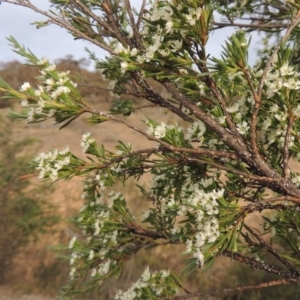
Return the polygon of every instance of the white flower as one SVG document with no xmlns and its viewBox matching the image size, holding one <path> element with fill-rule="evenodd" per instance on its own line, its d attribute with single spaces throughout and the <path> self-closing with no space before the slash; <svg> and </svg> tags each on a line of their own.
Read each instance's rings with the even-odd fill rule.
<svg viewBox="0 0 300 300">
<path fill-rule="evenodd" d="M 300 105 L 296 105 L 298 106 L 293 109 L 294 116 L 299 117 L 300 117 Z"/>
<path fill-rule="evenodd" d="M 92 260 L 94 257 L 94 250 L 90 250 L 90 251 L 89 255 L 88 260 Z"/>
<path fill-rule="evenodd" d="M 293 179 L 292 177 L 292 182 L 298 186 L 300 185 L 300 175 L 295 176 Z"/>
<path fill-rule="evenodd" d="M 54 64 L 52 64 L 50 65 L 43 70 L 47 72 L 54 71 L 56 69 L 56 65 Z"/>
<path fill-rule="evenodd" d="M 144 282 L 149 280 L 151 276 L 151 274 L 149 270 L 149 266 L 147 266 L 147 267 L 141 276 L 141 280 L 144 281 Z"/>
<path fill-rule="evenodd" d="M 133 48 L 130 52 L 131 57 L 132 56 L 136 56 L 138 52 L 138 49 L 137 48 Z"/>
<path fill-rule="evenodd" d="M 161 273 L 162 278 L 165 278 L 169 276 L 170 275 L 170 271 L 162 270 Z"/>
<path fill-rule="evenodd" d="M 22 86 L 21 84 L 20 91 L 24 92 L 31 88 L 30 83 L 29 82 L 25 82 Z"/>
<path fill-rule="evenodd" d="M 262 128 L 263 130 L 267 130 L 271 124 L 272 123 L 270 118 L 266 118 L 262 124 Z"/>
<path fill-rule="evenodd" d="M 66 146 L 66 147 L 58 153 L 61 155 L 65 155 L 70 152 L 69 147 L 70 146 Z"/>
<path fill-rule="evenodd" d="M 138 55 L 136 59 L 139 64 L 140 62 L 140 64 L 144 63 L 145 59 L 145 56 L 143 55 Z"/>
<path fill-rule="evenodd" d="M 27 99 L 23 99 L 25 100 L 22 100 L 21 105 L 23 107 L 27 107 L 29 104 Z"/>
<path fill-rule="evenodd" d="M 172 52 L 176 51 L 182 48 L 183 42 L 183 40 L 174 40 L 174 42 L 173 40 L 171 44 L 172 50 Z"/>
<path fill-rule="evenodd" d="M 97 269 L 95 268 L 93 268 L 91 273 L 91 277 L 95 277 L 97 274 Z"/>
<path fill-rule="evenodd" d="M 289 75 L 293 75 L 294 73 L 293 67 L 292 67 L 287 64 L 285 64 L 279 69 L 282 76 Z"/>
<path fill-rule="evenodd" d="M 279 108 L 277 104 L 273 104 L 270 108 L 270 112 L 274 113 L 278 111 Z"/>
<path fill-rule="evenodd" d="M 203 266 L 204 262 L 204 256 L 202 252 L 198 249 L 197 252 L 196 251 L 193 255 L 194 258 L 197 258 L 197 263 L 199 266 Z"/>
<path fill-rule="evenodd" d="M 143 215 L 143 221 L 147 219 L 150 215 L 152 211 L 150 210 L 148 210 L 144 212 Z"/>
<path fill-rule="evenodd" d="M 76 268 L 74 267 L 72 267 L 70 271 L 69 276 L 71 280 L 74 280 L 74 275 L 76 271 Z"/>
<path fill-rule="evenodd" d="M 86 153 L 92 143 L 96 141 L 95 140 L 91 138 L 90 137 L 91 133 L 88 132 L 86 133 L 82 136 L 82 140 L 81 144 L 82 150 L 85 154 Z"/>
<path fill-rule="evenodd" d="M 123 74 L 127 71 L 128 67 L 128 63 L 126 62 L 121 62 L 120 67 L 121 65 L 121 74 Z"/>
<path fill-rule="evenodd" d="M 165 26 L 167 34 L 168 33 L 174 31 L 172 30 L 173 28 L 173 23 L 171 20 L 167 22 Z"/>
<path fill-rule="evenodd" d="M 284 82 L 283 85 L 284 86 L 288 88 L 289 89 L 293 89 L 297 90 L 300 89 L 300 83 L 299 79 L 297 82 L 295 79 L 296 78 L 290 78 L 286 81 L 288 82 Z"/>
<path fill-rule="evenodd" d="M 170 54 L 170 50 L 167 48 L 165 49 L 159 49 L 158 52 L 164 57 L 168 56 Z"/>
<path fill-rule="evenodd" d="M 39 65 L 44 65 L 48 63 L 49 61 L 50 60 L 46 57 L 44 57 L 36 63 Z"/>
<path fill-rule="evenodd" d="M 163 122 L 155 128 L 154 135 L 157 138 L 162 138 L 166 135 L 167 127 L 165 123 Z"/>
<path fill-rule="evenodd" d="M 199 122 L 194 122 L 191 127 L 192 128 L 188 128 L 188 139 L 189 139 L 193 138 L 196 133 L 199 139 L 202 137 L 206 130 L 206 126 L 205 125 L 202 121 L 197 121 Z"/>
<path fill-rule="evenodd" d="M 185 252 L 187 253 L 192 252 L 193 242 L 193 241 L 188 239 L 186 242 L 186 251 Z"/>
<path fill-rule="evenodd" d="M 46 79 L 45 83 L 49 86 L 53 86 L 55 82 L 54 81 L 52 78 L 47 78 L 49 79 Z"/>
<path fill-rule="evenodd" d="M 68 87 L 64 86 L 60 86 L 53 92 L 52 92 L 51 96 L 53 99 L 57 99 L 59 95 L 60 96 L 62 94 L 66 94 L 70 93 L 70 89 Z"/>
<path fill-rule="evenodd" d="M 238 133 L 243 134 L 241 135 L 247 134 L 248 130 L 249 132 L 250 127 L 247 122 L 243 121 L 242 123 L 238 123 L 237 125 L 237 129 Z"/>
<path fill-rule="evenodd" d="M 98 272 L 100 276 L 103 276 L 107 274 L 108 273 L 111 262 L 109 258 L 108 260 L 107 260 L 99 266 Z"/>
<path fill-rule="evenodd" d="M 68 248 L 71 249 L 73 248 L 74 244 L 77 239 L 77 237 L 75 236 L 73 236 L 69 243 L 69 244 Z"/>
<path fill-rule="evenodd" d="M 239 104 L 236 102 L 235 104 L 227 108 L 227 111 L 230 113 L 234 113 L 239 111 Z"/>
</svg>

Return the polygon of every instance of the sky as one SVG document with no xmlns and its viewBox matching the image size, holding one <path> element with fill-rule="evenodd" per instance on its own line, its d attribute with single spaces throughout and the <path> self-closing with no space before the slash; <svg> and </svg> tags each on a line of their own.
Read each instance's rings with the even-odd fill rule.
<svg viewBox="0 0 300 300">
<path fill-rule="evenodd" d="M 88 58 L 88 53 L 83 49 L 86 47 L 93 51 L 99 59 L 105 57 L 105 52 L 88 42 L 77 40 L 75 41 L 71 35 L 64 29 L 60 28 L 56 25 L 52 25 L 38 29 L 33 25 L 29 25 L 35 21 L 42 21 L 46 18 L 38 14 L 27 8 L 3 2 L 0 6 L 0 62 L 5 62 L 14 60 L 25 61 L 21 57 L 12 51 L 6 37 L 13 36 L 20 44 L 24 45 L 32 51 L 36 56 L 41 57 L 46 56 L 52 60 L 63 58 L 68 55 L 73 55 L 74 59 Z M 224 44 L 224 40 L 234 32 L 233 28 L 229 29 L 227 28 L 215 32 L 209 41 L 208 48 L 208 53 L 211 53 L 211 56 L 219 56 L 221 49 L 221 44 Z M 31 0 L 35 5 L 44 10 L 49 6 L 49 1 L 45 0 Z M 141 0 L 130 0 L 133 6 L 139 7 Z M 250 60 L 255 60 L 250 54 Z M 255 45 L 255 38 L 251 45 Z"/>
</svg>

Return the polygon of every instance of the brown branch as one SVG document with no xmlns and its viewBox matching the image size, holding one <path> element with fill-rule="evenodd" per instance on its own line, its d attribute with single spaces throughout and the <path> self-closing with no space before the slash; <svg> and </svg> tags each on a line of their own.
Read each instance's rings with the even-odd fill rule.
<svg viewBox="0 0 300 300">
<path fill-rule="evenodd" d="M 238 253 L 232 252 L 227 250 L 223 250 L 220 254 L 221 255 L 230 258 L 247 265 L 251 267 L 254 270 L 260 270 L 277 275 L 284 278 L 295 281 L 299 281 L 299 275 L 290 272 L 276 266 L 273 266 L 261 261 L 256 260 L 255 258 L 251 258 Z"/>
<path fill-rule="evenodd" d="M 139 72 L 131 72 L 132 76 L 136 83 L 145 91 L 147 95 L 145 98 L 149 101 L 161 107 L 164 107 L 168 109 L 172 112 L 180 117 L 184 120 L 190 123 L 194 122 L 194 119 L 184 113 L 181 109 L 176 107 L 163 98 L 160 94 L 153 91 L 152 87 L 150 87 L 148 83 L 144 80 Z"/>
<path fill-rule="evenodd" d="M 253 175 L 249 173 L 243 172 L 239 170 L 228 167 L 227 166 L 222 164 L 215 161 L 209 161 L 204 159 L 196 158 L 186 158 L 187 161 L 192 162 L 192 161 L 197 162 L 215 167 L 215 168 L 229 172 L 233 174 L 239 175 L 245 178 L 262 183 L 268 186 L 274 184 L 274 185 L 278 184 L 278 179 L 274 178 Z"/>
<path fill-rule="evenodd" d="M 251 146 L 253 153 L 255 156 L 259 156 L 259 152 L 257 144 L 257 129 L 256 131 L 257 125 L 257 117 L 258 117 L 257 113 L 253 113 L 252 113 L 251 117 L 250 134 L 250 140 Z M 246 78 L 246 80 L 250 87 L 251 92 L 255 101 L 255 106 L 254 111 L 256 112 L 256 108 L 259 109 L 259 98 L 255 89 L 252 82 L 249 72 L 248 68 L 247 70 L 244 70 L 244 74 Z"/>
<path fill-rule="evenodd" d="M 222 96 L 217 87 L 214 80 L 209 76 L 207 76 L 206 79 L 207 86 L 209 87 L 211 91 L 218 101 L 221 107 L 226 118 L 226 121 L 230 130 L 236 134 L 238 134 L 235 123 L 234 123 L 230 114 L 227 110 L 227 105 L 225 100 Z"/>
<path fill-rule="evenodd" d="M 84 13 L 85 14 L 89 16 L 93 19 L 110 33 L 114 37 L 120 41 L 123 45 L 124 46 L 130 45 L 131 43 L 129 39 L 123 34 L 121 32 L 119 28 L 119 25 L 115 20 L 112 15 L 111 9 L 107 9 L 110 5 L 110 1 L 105 1 L 106 5 L 102 5 L 105 10 L 106 15 L 107 19 L 108 17 L 109 23 L 105 22 L 105 21 L 95 14 L 93 12 L 90 8 L 85 5 L 84 5 L 82 1 L 74 0 L 71 1 L 77 5 Z"/>
<path fill-rule="evenodd" d="M 218 290 L 211 290 L 199 292 L 192 293 L 186 294 L 188 295 L 176 296 L 172 299 L 174 300 L 182 300 L 189 299 L 195 297 L 211 295 L 222 294 L 226 294 L 237 291 L 241 292 L 247 290 L 254 290 L 271 287 L 273 286 L 290 284 L 295 281 L 293 281 L 288 279 L 277 279 L 279 280 L 274 280 L 257 284 L 251 285 L 243 285 L 235 287 L 229 288 L 225 288 Z"/>
<path fill-rule="evenodd" d="M 214 30 L 221 28 L 228 27 L 251 28 L 258 29 L 265 29 L 263 28 L 269 29 L 278 28 L 282 28 L 282 29 L 286 28 L 291 24 L 286 24 L 282 23 L 278 24 L 279 23 L 266 24 L 262 23 L 256 24 L 250 23 L 252 24 L 234 23 L 230 23 L 216 22 L 212 22 L 212 26 L 213 25 L 219 26 L 216 28 L 211 29 Z"/>
<path fill-rule="evenodd" d="M 227 109 L 227 105 L 225 100 L 218 89 L 216 84 L 212 77 L 208 74 L 205 78 L 205 82 L 208 87 L 216 99 L 219 103 L 226 118 L 226 121 L 230 130 L 235 133 L 238 134 L 235 123 L 233 121 L 231 116 L 228 112 Z M 194 45 L 197 50 L 197 54 L 201 61 L 199 62 L 190 48 L 187 50 L 201 73 L 209 73 L 210 71 L 207 67 L 206 62 L 205 51 L 205 47 L 200 51 L 199 52 L 198 46 L 199 45 L 195 43 L 195 45 Z M 189 73 L 190 73 L 194 74 L 196 78 L 198 74 L 198 73 L 192 69 L 188 68 Z M 200 84 L 203 81 L 199 80 Z"/>
<path fill-rule="evenodd" d="M 140 10 L 140 11 L 137 22 L 136 27 L 137 25 L 138 30 L 139 30 L 142 19 L 143 18 L 144 10 L 146 6 L 146 0 L 143 0 L 142 3 Z"/>
<path fill-rule="evenodd" d="M 106 168 L 115 163 L 118 163 L 127 158 L 132 156 L 136 157 L 141 154 L 147 154 L 148 158 L 151 154 L 158 152 L 158 149 L 154 148 L 149 148 L 151 149 L 144 149 L 130 152 L 129 154 L 120 155 L 115 158 L 110 160 L 106 163 L 99 165 L 98 168 Z"/>
<path fill-rule="evenodd" d="M 299 277 L 300 273 L 285 259 L 274 249 L 271 246 L 271 245 L 265 242 L 258 233 L 257 234 L 254 230 L 244 223 L 244 227 L 250 232 L 250 234 L 256 238 L 260 245 L 261 246 L 265 249 L 271 254 L 279 260 L 290 272 L 294 273 L 298 273 L 298 275 Z"/>
<path fill-rule="evenodd" d="M 289 165 L 288 167 L 289 157 L 289 144 L 292 130 L 294 118 L 292 113 L 290 116 L 288 118 L 287 130 L 286 131 L 284 143 L 283 152 L 283 160 L 282 165 L 283 171 L 283 175 L 285 178 L 289 178 L 290 172 Z"/>
<path fill-rule="evenodd" d="M 124 0 L 124 2 L 129 18 L 131 27 L 132 27 L 134 39 L 135 39 L 136 46 L 139 50 L 141 48 L 142 42 L 139 34 L 137 25 L 135 23 L 134 17 L 132 11 L 131 5 L 129 0 Z"/>
<path fill-rule="evenodd" d="M 166 143 L 162 143 L 162 147 L 166 148 L 172 152 L 187 153 L 191 154 L 200 155 L 201 157 L 206 156 L 212 158 L 218 157 L 219 158 L 223 158 L 230 159 L 235 161 L 239 161 L 239 157 L 234 153 L 230 152 L 226 152 L 218 151 L 208 149 L 198 148 L 200 149 L 186 148 L 176 147 L 168 144 Z"/>
<path fill-rule="evenodd" d="M 240 213 L 243 214 L 243 215 L 253 213 L 259 211 L 257 212 L 261 212 L 265 210 L 290 210 L 300 212 L 300 207 L 295 207 L 294 205 L 276 204 L 260 203 L 251 203 L 251 204 L 241 207 L 242 212 Z M 300 199 L 299 198 L 297 204 L 299 204 L 300 203 Z"/>
</svg>

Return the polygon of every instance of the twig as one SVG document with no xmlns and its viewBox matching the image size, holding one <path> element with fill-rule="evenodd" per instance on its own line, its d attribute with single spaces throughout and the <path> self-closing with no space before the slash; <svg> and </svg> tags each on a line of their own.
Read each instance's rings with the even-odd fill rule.
<svg viewBox="0 0 300 300">
<path fill-rule="evenodd" d="M 244 222 L 244 226 L 251 234 L 253 236 L 259 241 L 260 245 L 264 247 L 264 248 L 281 262 L 290 272 L 294 273 L 298 273 L 298 277 L 300 274 L 297 270 L 296 271 L 293 267 L 293 266 L 276 251 L 272 248 L 270 244 L 266 243 L 256 232 L 247 225 Z"/>
<path fill-rule="evenodd" d="M 294 119 L 293 114 L 290 113 L 290 115 L 288 118 L 288 122 L 285 137 L 283 151 L 283 160 L 282 164 L 283 170 L 283 175 L 285 178 L 289 178 L 290 172 L 288 164 L 289 158 L 289 145 L 291 134 Z"/>
<path fill-rule="evenodd" d="M 290 284 L 292 280 L 284 279 L 280 279 L 278 280 L 274 280 L 257 284 L 253 285 L 243 285 L 235 287 L 229 288 L 225 288 L 218 290 L 211 290 L 199 292 L 192 293 L 185 295 L 180 296 L 176 296 L 172 299 L 174 300 L 182 300 L 189 299 L 195 297 L 210 295 L 223 294 L 225 294 L 237 291 L 241 292 L 247 290 L 255 290 L 274 286 Z"/>
<path fill-rule="evenodd" d="M 213 30 L 226 27 L 234 27 L 247 28 L 262 29 L 266 28 L 269 29 L 278 28 L 282 28 L 282 29 L 286 28 L 291 24 L 286 24 L 282 23 L 278 24 L 279 23 L 273 24 L 275 23 L 269 24 L 260 23 L 258 24 L 254 24 L 232 23 L 216 22 L 212 22 L 212 25 L 218 26 L 217 28 L 213 28 Z"/>
<path fill-rule="evenodd" d="M 257 123 L 257 113 L 252 113 L 251 117 L 250 134 L 250 141 L 252 150 L 254 155 L 258 157 L 259 156 L 259 152 L 257 144 L 257 129 L 256 131 Z M 255 101 L 255 103 L 258 103 L 259 102 L 259 98 L 255 89 L 252 82 L 248 69 L 244 70 L 244 72 L 246 79 L 248 84 L 249 84 L 251 92 Z"/>
<path fill-rule="evenodd" d="M 132 11 L 131 5 L 129 0 L 124 0 L 124 3 L 129 17 L 131 28 L 132 26 L 133 34 L 136 44 L 137 48 L 140 49 L 142 42 L 139 34 L 137 25 L 135 23 L 134 17 Z"/>
<path fill-rule="evenodd" d="M 169 102 L 158 93 L 154 92 L 152 88 L 149 85 L 144 79 L 139 72 L 133 72 L 131 75 L 132 77 L 139 86 L 145 91 L 147 95 L 145 98 L 149 101 L 161 107 L 164 107 L 168 109 L 180 117 L 184 120 L 190 123 L 194 122 L 194 119 L 189 116 L 182 111 L 181 109 L 176 107 Z"/>
<path fill-rule="evenodd" d="M 142 19 L 143 18 L 144 10 L 146 6 L 146 0 L 143 0 L 142 3 L 140 10 L 140 11 L 137 22 L 136 27 L 137 25 L 138 30 L 139 30 Z"/>
<path fill-rule="evenodd" d="M 276 266 L 273 266 L 268 264 L 264 262 L 259 261 L 254 258 L 251 258 L 238 253 L 233 252 L 226 250 L 224 250 L 219 254 L 226 257 L 231 258 L 237 261 L 245 264 L 250 266 L 253 270 L 257 269 L 262 270 L 266 272 L 271 273 L 290 280 L 295 279 L 296 283 L 299 279 L 299 276 Z"/>
</svg>

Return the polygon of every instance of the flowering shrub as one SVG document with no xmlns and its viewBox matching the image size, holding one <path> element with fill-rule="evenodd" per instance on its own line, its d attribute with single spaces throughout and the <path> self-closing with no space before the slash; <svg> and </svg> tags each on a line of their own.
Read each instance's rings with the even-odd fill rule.
<svg viewBox="0 0 300 300">
<path fill-rule="evenodd" d="M 254 268 L 277 275 L 276 280 L 215 291 L 188 291 L 170 269 L 151 273 L 148 268 L 127 292 L 118 292 L 114 299 L 186 299 L 201 295 L 259 288 L 283 284 L 300 284 L 300 240 L 299 231 L 300 175 L 292 165 L 300 159 L 299 117 L 300 113 L 299 94 L 300 80 L 298 52 L 300 7 L 292 1 L 228 1 L 162 0 L 142 1 L 140 11 L 133 10 L 129 1 L 106 0 L 90 1 L 50 0 L 57 12 L 42 12 L 29 1 L 5 1 L 28 7 L 47 17 L 46 22 L 35 22 L 38 27 L 53 23 L 65 28 L 75 37 L 91 42 L 110 53 L 104 60 L 99 60 L 93 52 L 89 54 L 105 78 L 111 81 L 109 88 L 116 98 L 110 111 L 98 111 L 84 100 L 67 72 L 58 72 L 55 66 L 46 59 L 39 59 L 10 36 L 9 40 L 15 51 L 40 70 L 40 85 L 34 88 L 27 81 L 16 91 L 1 79 L 0 86 L 8 98 L 20 99 L 25 110 L 20 113 L 12 112 L 10 117 L 26 119 L 28 123 L 40 122 L 52 118 L 63 128 L 83 114 L 89 115 L 88 122 L 95 125 L 115 120 L 154 143 L 152 148 L 137 150 L 121 140 L 116 146 L 116 152 L 109 151 L 86 132 L 80 144 L 88 159 L 79 159 L 67 148 L 39 154 L 31 164 L 39 171 L 39 177 L 53 181 L 80 176 L 84 177 L 83 197 L 86 202 L 74 221 L 79 237 L 73 237 L 65 250 L 70 260 L 70 284 L 63 291 L 65 297 L 71 297 L 80 291 L 88 291 L 113 276 L 118 276 L 127 260 L 141 249 L 160 244 L 182 244 L 186 246 L 185 254 L 189 257 L 185 271 L 206 270 L 222 255 Z M 146 173 L 152 174 L 152 183 L 146 187 L 140 187 L 144 199 L 153 205 L 146 211 L 135 212 L 135 217 L 128 207 L 128 199 L 114 189 L 117 182 L 126 183 L 129 178 L 137 180 Z M 153 107 L 162 107 L 181 122 L 175 123 L 166 115 L 164 122 L 158 123 L 149 114 L 139 128 L 124 118 L 143 108 L 141 102 L 124 99 L 127 94 L 149 101 Z M 252 30 L 265 34 L 266 40 L 282 31 L 282 35 L 274 46 L 266 43 L 255 66 L 249 66 L 248 59 L 250 36 L 246 33 Z M 232 25 L 240 27 L 226 42 L 220 58 L 210 57 L 206 43 L 216 29 Z M 167 90 L 167 97 L 152 88 L 150 78 Z M 260 223 L 253 225 L 247 217 L 256 212 L 260 213 Z M 217 13 L 229 21 L 217 22 Z M 270 260 L 270 255 L 277 260 L 275 266 Z M 249 22 L 238 23 L 239 17 Z M 283 240 L 287 247 L 278 247 Z"/>
</svg>

